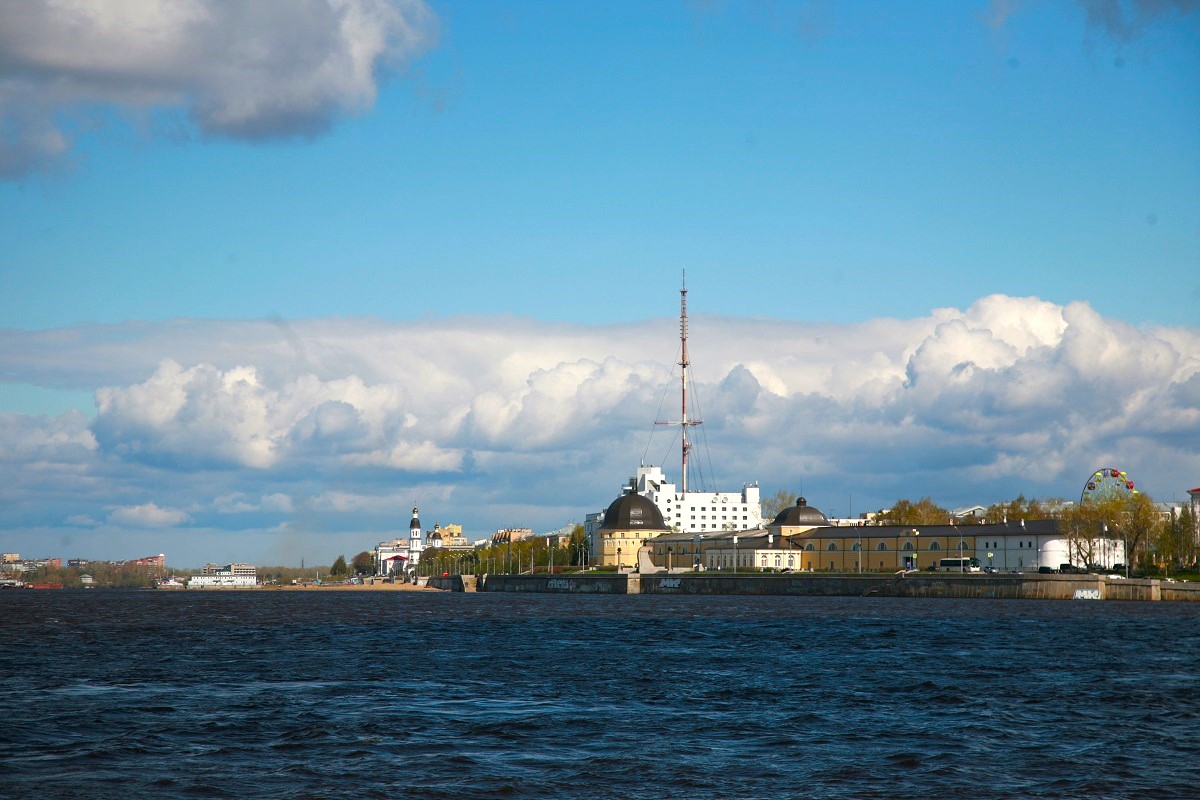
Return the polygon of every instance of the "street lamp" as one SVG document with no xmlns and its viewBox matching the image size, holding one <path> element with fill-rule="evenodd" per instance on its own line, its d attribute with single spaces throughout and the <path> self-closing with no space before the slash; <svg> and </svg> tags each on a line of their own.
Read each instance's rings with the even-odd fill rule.
<svg viewBox="0 0 1200 800">
<path fill-rule="evenodd" d="M 619 573 L 622 567 L 621 558 L 622 549 L 619 545 L 616 550 L 617 556 L 617 572 Z"/>
<path fill-rule="evenodd" d="M 736 534 L 732 537 L 732 541 L 734 548 L 735 556 L 734 571 L 735 576 L 738 570 L 739 562 L 739 556 L 738 552 L 739 538 Z"/>
<path fill-rule="evenodd" d="M 668 546 L 667 551 L 668 559 L 668 563 L 667 565 L 669 574 L 671 571 L 672 565 L 673 547 Z"/>
<path fill-rule="evenodd" d="M 919 550 L 919 538 L 920 532 L 914 528 L 909 531 L 912 537 L 913 549 L 913 554 L 911 558 L 911 569 L 916 570 L 918 566 L 917 554 Z"/>
</svg>

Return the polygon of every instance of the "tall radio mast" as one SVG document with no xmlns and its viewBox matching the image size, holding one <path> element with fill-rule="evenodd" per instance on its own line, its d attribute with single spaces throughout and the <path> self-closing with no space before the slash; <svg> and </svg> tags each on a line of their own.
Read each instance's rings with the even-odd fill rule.
<svg viewBox="0 0 1200 800">
<path fill-rule="evenodd" d="M 680 323 L 681 339 L 681 359 L 678 363 L 681 368 L 681 419 L 674 421 L 656 421 L 656 424 L 663 425 L 679 426 L 681 430 L 681 492 L 687 494 L 688 466 L 688 455 L 692 446 L 688 439 L 688 428 L 702 424 L 702 419 L 691 420 L 688 416 L 687 391 L 688 385 L 687 370 L 690 363 L 688 356 L 687 344 L 688 334 L 687 306 L 686 271 L 684 269 L 682 278 Z"/>
</svg>

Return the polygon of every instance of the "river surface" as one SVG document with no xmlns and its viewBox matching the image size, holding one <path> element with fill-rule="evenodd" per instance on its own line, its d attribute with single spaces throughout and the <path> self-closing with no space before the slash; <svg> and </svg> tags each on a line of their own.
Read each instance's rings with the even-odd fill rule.
<svg viewBox="0 0 1200 800">
<path fill-rule="evenodd" d="M 1192 604 L 859 598 L 505 595 L 402 592 L 147 592 L 97 591 L 0 591 L 0 797 L 533 798 L 1200 798 L 1200 606 Z"/>
</svg>

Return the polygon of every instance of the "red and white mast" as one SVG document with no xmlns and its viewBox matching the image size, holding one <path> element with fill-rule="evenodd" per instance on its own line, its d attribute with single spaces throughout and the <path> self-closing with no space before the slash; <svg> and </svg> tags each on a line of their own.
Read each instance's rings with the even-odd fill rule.
<svg viewBox="0 0 1200 800">
<path fill-rule="evenodd" d="M 684 271 L 681 291 L 681 309 L 680 320 L 681 342 L 681 359 L 678 363 L 681 368 L 681 419 L 676 421 L 656 422 L 656 424 L 679 426 L 681 430 L 681 493 L 687 494 L 688 466 L 688 456 L 692 446 L 688 439 L 687 431 L 689 427 L 702 424 L 702 420 L 693 420 L 688 418 L 687 390 L 688 386 L 687 370 L 690 364 L 687 347 L 688 332 L 687 307 L 686 271 Z"/>
</svg>

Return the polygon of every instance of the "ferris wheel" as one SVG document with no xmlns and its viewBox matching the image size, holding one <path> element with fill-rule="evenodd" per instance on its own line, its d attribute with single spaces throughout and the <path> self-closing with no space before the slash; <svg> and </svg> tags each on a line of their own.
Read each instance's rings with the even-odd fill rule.
<svg viewBox="0 0 1200 800">
<path fill-rule="evenodd" d="M 1127 473 L 1115 467 L 1097 469 L 1088 477 L 1081 494 L 1080 503 L 1093 502 L 1100 502 L 1112 499 L 1126 499 L 1138 494 L 1134 481 L 1130 479 Z"/>
</svg>

